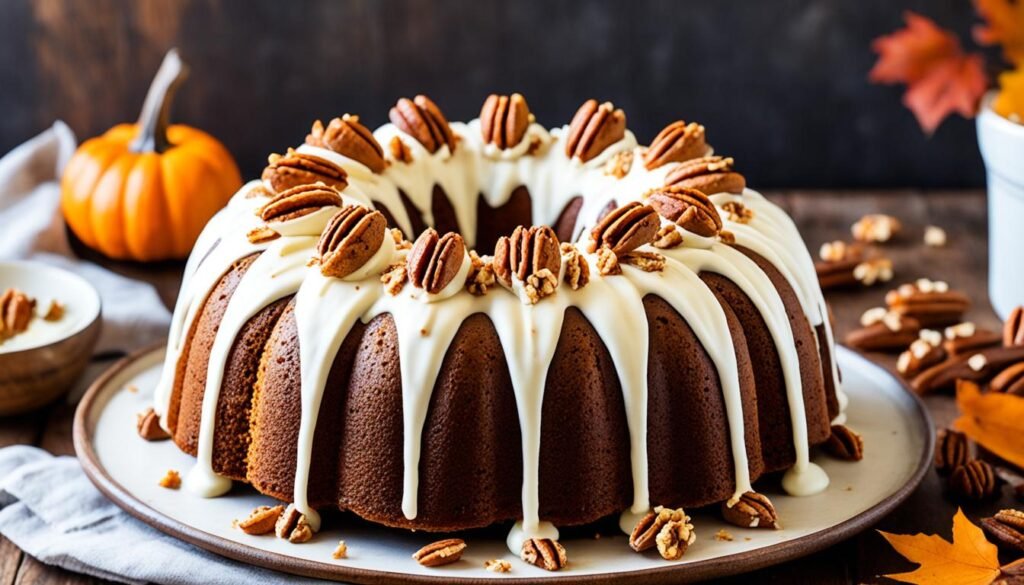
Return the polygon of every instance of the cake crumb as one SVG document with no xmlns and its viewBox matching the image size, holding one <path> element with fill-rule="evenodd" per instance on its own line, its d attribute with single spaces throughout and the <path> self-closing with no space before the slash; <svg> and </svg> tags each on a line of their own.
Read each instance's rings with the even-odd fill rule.
<svg viewBox="0 0 1024 585">
<path fill-rule="evenodd" d="M 167 471 L 167 472 L 159 482 L 158 486 L 168 489 L 176 490 L 180 488 L 181 484 L 181 478 L 178 471 L 172 469 Z"/>
<path fill-rule="evenodd" d="M 600 540 L 602 537 L 601 533 L 597 532 L 593 535 L 593 539 L 596 540 Z"/>
<path fill-rule="evenodd" d="M 720 529 L 715 535 L 715 540 L 718 541 L 730 541 L 730 542 L 734 540 L 733 536 L 725 529 Z"/>
<path fill-rule="evenodd" d="M 332 558 L 336 560 L 343 559 L 347 558 L 347 546 L 345 540 L 340 540 L 336 548 L 332 553 Z"/>
<path fill-rule="evenodd" d="M 484 566 L 486 570 L 497 573 L 507 573 L 511 571 L 512 567 L 511 563 L 506 560 L 492 559 L 484 562 Z"/>
<path fill-rule="evenodd" d="M 844 489 L 844 491 L 853 491 L 853 486 L 851 485 L 847 485 Z"/>
<path fill-rule="evenodd" d="M 930 225 L 925 228 L 923 239 L 925 245 L 932 247 L 944 247 L 947 241 L 947 235 L 944 229 L 937 226 Z"/>
<path fill-rule="evenodd" d="M 744 537 L 744 541 L 750 541 L 753 539 L 750 537 Z"/>
<path fill-rule="evenodd" d="M 134 394 L 138 393 L 139 389 L 137 385 L 133 384 L 128 384 L 123 388 L 128 392 Z"/>
</svg>

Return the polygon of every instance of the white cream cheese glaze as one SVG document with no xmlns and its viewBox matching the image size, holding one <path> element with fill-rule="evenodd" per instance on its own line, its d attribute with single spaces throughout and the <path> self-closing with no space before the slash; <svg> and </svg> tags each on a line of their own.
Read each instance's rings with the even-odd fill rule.
<svg viewBox="0 0 1024 585">
<path fill-rule="evenodd" d="M 799 367 L 786 308 L 767 275 L 747 256 L 717 241 L 684 232 L 684 246 L 669 250 L 643 249 L 665 255 L 666 269 L 653 274 L 625 264 L 621 275 L 600 276 L 595 257 L 577 246 L 592 266 L 590 284 L 576 291 L 564 285 L 536 304 L 523 303 L 517 294 L 499 287 L 480 297 L 471 295 L 462 286 L 471 266 L 467 255 L 454 282 L 434 296 L 409 284 L 393 296 L 384 291 L 378 277 L 387 266 L 404 260 L 405 251 L 397 249 L 389 234 L 366 268 L 342 280 L 324 277 L 306 262 L 315 254 L 316 236 L 335 209 L 320 210 L 286 226 L 272 226 L 283 237 L 266 244 L 250 244 L 245 233 L 261 224 L 254 212 L 266 199 L 253 195 L 261 183 L 249 182 L 206 227 L 186 268 L 186 277 L 175 309 L 163 376 L 156 392 L 156 411 L 166 415 L 189 331 L 208 294 L 235 261 L 261 251 L 232 295 L 211 351 L 196 467 L 187 476 L 186 486 L 208 496 L 224 492 L 231 483 L 212 471 L 212 440 L 223 367 L 236 335 L 253 315 L 276 300 L 295 294 L 295 318 L 300 341 L 301 413 L 293 502 L 316 529 L 320 519 L 308 502 L 311 453 L 323 391 L 335 355 L 356 320 L 366 323 L 381 314 L 390 314 L 397 329 L 403 399 L 403 514 L 410 519 L 417 517 L 420 445 L 431 394 L 445 355 L 461 324 L 474 313 L 483 313 L 492 321 L 508 362 L 521 427 L 523 468 L 522 517 L 507 539 L 514 554 L 527 537 L 557 537 L 557 529 L 538 515 L 541 414 L 547 373 L 556 348 L 565 311 L 572 306 L 580 310 L 603 341 L 614 364 L 622 388 L 629 434 L 634 499 L 621 521 L 627 532 L 639 516 L 650 510 L 646 437 L 648 333 L 642 298 L 649 293 L 664 299 L 683 317 L 704 346 L 717 371 L 725 402 L 736 481 L 731 503 L 751 488 L 736 354 L 725 313 L 711 289 L 698 276 L 703 270 L 720 274 L 735 283 L 759 310 L 779 350 L 798 461 L 786 474 L 782 485 L 792 494 L 804 495 L 824 490 L 829 478 L 811 462 Z M 474 246 L 478 200 L 494 208 L 506 203 L 519 185 L 530 190 L 534 225 L 551 224 L 574 197 L 583 197 L 574 235 L 584 235 L 607 205 L 641 199 L 650 189 L 661 186 L 672 164 L 648 171 L 642 164 L 642 151 L 631 132 L 587 164 L 564 156 L 565 127 L 550 132 L 532 123 L 523 142 L 504 152 L 482 142 L 478 121 L 450 124 L 458 142 L 453 153 L 446 146 L 433 153 L 389 123 L 373 133 L 383 146 L 397 136 L 413 156 L 410 163 L 392 160 L 384 172 L 376 175 L 360 163 L 326 149 L 304 145 L 297 150 L 333 161 L 349 173 L 346 202 L 385 205 L 407 235 L 413 226 L 399 192 L 433 225 L 432 202 L 435 184 L 443 188 L 469 248 Z M 834 342 L 811 259 L 793 223 L 781 209 L 749 189 L 741 195 L 719 194 L 711 196 L 737 243 L 753 250 L 774 265 L 792 286 L 811 325 L 823 325 L 829 347 Z M 634 156 L 629 172 L 621 179 L 603 172 L 608 160 L 623 153 Z M 755 213 L 746 223 L 731 221 L 722 207 L 728 201 L 740 201 Z"/>
</svg>

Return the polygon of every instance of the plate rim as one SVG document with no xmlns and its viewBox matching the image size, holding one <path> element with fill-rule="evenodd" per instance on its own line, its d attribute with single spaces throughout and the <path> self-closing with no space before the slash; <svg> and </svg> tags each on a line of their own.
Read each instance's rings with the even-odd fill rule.
<svg viewBox="0 0 1024 585">
<path fill-rule="evenodd" d="M 108 386 L 111 380 L 132 365 L 154 352 L 165 351 L 166 343 L 158 342 L 133 351 L 109 367 L 90 385 L 77 407 L 73 422 L 72 438 L 76 454 L 87 476 L 100 492 L 133 517 L 156 529 L 197 547 L 230 559 L 285 573 L 334 581 L 345 580 L 366 584 L 391 583 L 493 585 L 493 579 L 447 575 L 429 576 L 361 568 L 299 558 L 242 544 L 188 525 L 165 515 L 138 499 L 109 475 L 100 462 L 91 443 L 87 422 L 101 395 L 112 391 Z M 926 431 L 924 448 L 911 478 L 892 494 L 860 513 L 839 523 L 795 539 L 759 548 L 687 564 L 601 574 L 552 576 L 539 580 L 528 577 L 503 577 L 500 582 L 515 585 L 531 583 L 582 584 L 612 585 L 624 582 L 647 585 L 696 581 L 745 573 L 800 558 L 827 548 L 854 536 L 874 524 L 906 500 L 917 488 L 930 468 L 935 438 L 934 421 L 920 397 L 900 378 L 859 352 L 843 346 L 847 353 L 879 369 L 904 389 Z"/>
</svg>

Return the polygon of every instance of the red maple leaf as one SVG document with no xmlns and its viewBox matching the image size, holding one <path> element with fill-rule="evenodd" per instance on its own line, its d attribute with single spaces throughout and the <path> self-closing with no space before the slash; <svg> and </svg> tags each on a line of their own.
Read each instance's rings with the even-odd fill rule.
<svg viewBox="0 0 1024 585">
<path fill-rule="evenodd" d="M 949 114 L 956 112 L 966 117 L 975 115 L 981 97 L 987 87 L 982 58 L 979 54 L 965 54 L 958 39 L 951 33 L 940 28 L 931 19 L 909 11 L 904 14 L 907 26 L 891 34 L 877 38 L 871 46 L 880 56 L 869 74 L 869 80 L 876 83 L 892 84 L 901 83 L 908 85 L 902 101 L 914 114 L 923 129 L 930 135 Z"/>
</svg>

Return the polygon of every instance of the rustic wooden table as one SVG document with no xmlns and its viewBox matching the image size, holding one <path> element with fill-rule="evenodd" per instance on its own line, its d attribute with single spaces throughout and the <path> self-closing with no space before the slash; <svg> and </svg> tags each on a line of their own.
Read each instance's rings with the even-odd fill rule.
<svg viewBox="0 0 1024 585">
<path fill-rule="evenodd" d="M 884 247 L 897 268 L 894 285 L 921 277 L 945 280 L 975 301 L 967 317 L 981 327 L 996 328 L 1000 325 L 989 304 L 987 294 L 986 206 L 982 191 L 925 192 L 908 190 L 892 192 L 838 192 L 792 191 L 770 193 L 771 197 L 791 212 L 813 251 L 826 241 L 848 238 L 850 225 L 864 213 L 887 212 L 904 220 L 905 237 Z M 845 542 L 799 560 L 719 582 L 724 583 L 781 583 L 804 582 L 846 584 L 880 581 L 879 575 L 911 569 L 911 565 L 895 554 L 874 530 L 869 530 Z M 914 495 L 878 524 L 877 528 L 898 533 L 938 533 L 948 538 L 956 505 L 946 498 L 937 474 L 929 473 Z M 71 431 L 73 406 L 60 403 L 38 413 L 0 420 L 0 447 L 15 444 L 35 444 L 56 454 L 73 454 Z M 23 553 L 10 542 L 0 536 L 0 585 L 27 584 L 84 584 L 98 581 L 42 564 Z M 853 327 L 865 309 L 882 304 L 888 285 L 874 288 L 830 294 L 840 340 Z M 172 266 L 145 273 L 129 268 L 128 272 L 154 281 L 168 303 L 176 293 L 177 267 Z M 944 395 L 924 399 L 938 427 L 948 424 L 956 414 L 952 396 Z M 972 519 L 1015 504 L 1010 490 L 1006 488 L 1000 500 L 963 508 Z M 937 225 L 946 229 L 950 240 L 945 248 L 925 248 L 920 242 L 925 225 Z M 872 357 L 889 369 L 894 369 L 894 358 L 879 355 Z"/>
</svg>

